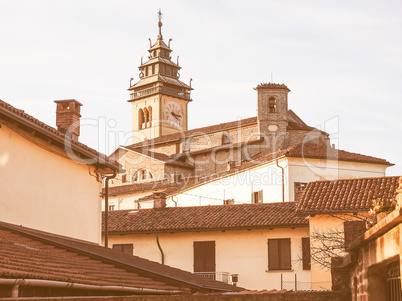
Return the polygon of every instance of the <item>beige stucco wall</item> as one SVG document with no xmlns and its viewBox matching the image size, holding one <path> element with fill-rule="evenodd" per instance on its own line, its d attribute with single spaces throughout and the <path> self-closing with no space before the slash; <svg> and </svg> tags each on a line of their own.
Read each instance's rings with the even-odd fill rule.
<svg viewBox="0 0 402 301">
<path fill-rule="evenodd" d="M 314 236 L 315 233 L 319 233 L 321 234 L 325 233 L 329 234 L 331 233 L 338 232 L 340 237 L 344 238 L 344 222 L 354 220 L 362 220 L 367 213 L 360 213 L 357 217 L 352 214 L 336 215 L 331 216 L 331 215 L 322 214 L 309 217 L 309 225 L 310 237 Z M 312 259 L 311 266 L 311 276 L 312 282 L 331 282 L 332 280 L 331 275 L 331 271 L 313 260 Z M 321 241 L 311 238 L 310 242 L 312 253 L 315 248 L 320 248 L 318 247 L 323 245 Z M 347 254 L 342 250 L 337 251 L 333 251 L 341 257 Z"/>
<path fill-rule="evenodd" d="M 300 259 L 302 255 L 301 250 L 302 237 L 308 237 L 308 227 L 294 229 L 284 228 L 269 230 L 244 230 L 197 232 L 163 233 L 159 234 L 159 241 L 165 255 L 165 264 L 177 268 L 193 272 L 193 241 L 216 241 L 216 272 L 227 272 L 231 274 L 239 274 L 239 281 L 238 285 L 250 289 L 281 289 L 281 273 L 285 281 L 293 281 L 297 272 L 298 281 L 310 283 L 310 271 L 304 271 Z M 161 254 L 156 243 L 156 234 L 138 234 L 136 235 L 109 235 L 109 242 L 110 248 L 114 244 L 133 243 L 135 255 L 154 261 L 161 262 Z M 268 272 L 268 248 L 267 243 L 269 238 L 291 238 L 292 271 Z"/>
<path fill-rule="evenodd" d="M 99 243 L 101 238 L 101 201 L 100 197 L 101 185 L 95 178 L 89 174 L 89 169 L 87 165 L 80 164 L 45 149 L 24 138 L 3 124 L 0 129 L 0 177 L 1 194 L 0 203 L 1 207 L 0 214 L 0 220 L 2 221 L 81 239 Z"/>
</svg>

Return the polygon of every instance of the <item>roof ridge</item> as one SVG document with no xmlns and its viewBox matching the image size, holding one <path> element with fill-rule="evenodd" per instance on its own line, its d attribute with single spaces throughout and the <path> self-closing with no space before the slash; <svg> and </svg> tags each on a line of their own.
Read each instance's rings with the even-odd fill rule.
<svg viewBox="0 0 402 301">
<path fill-rule="evenodd" d="M 118 163 L 110 158 L 106 155 L 101 153 L 90 147 L 78 141 L 72 139 L 68 139 L 66 135 L 55 128 L 43 122 L 22 110 L 17 108 L 6 102 L 0 99 L 0 108 L 3 108 L 9 112 L 15 114 L 19 116 L 25 120 L 41 128 L 51 134 L 54 134 L 70 142 L 74 145 L 97 156 L 106 162 L 117 167 Z"/>
</svg>

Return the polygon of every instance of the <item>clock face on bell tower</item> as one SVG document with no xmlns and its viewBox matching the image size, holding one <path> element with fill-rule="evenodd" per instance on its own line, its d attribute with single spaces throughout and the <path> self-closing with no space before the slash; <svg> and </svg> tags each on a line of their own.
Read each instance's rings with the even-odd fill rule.
<svg viewBox="0 0 402 301">
<path fill-rule="evenodd" d="M 183 118 L 185 117 L 183 112 L 179 104 L 175 103 L 177 102 L 169 101 L 171 102 L 166 103 L 164 107 L 164 118 L 168 123 L 169 124 L 175 126 L 180 126 L 180 128 L 183 124 Z"/>
</svg>

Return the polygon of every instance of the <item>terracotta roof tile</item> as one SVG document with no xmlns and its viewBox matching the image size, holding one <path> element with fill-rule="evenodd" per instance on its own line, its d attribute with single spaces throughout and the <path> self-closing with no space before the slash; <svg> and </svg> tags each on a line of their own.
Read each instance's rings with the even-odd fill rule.
<svg viewBox="0 0 402 301">
<path fill-rule="evenodd" d="M 0 100 L 0 113 L 11 113 L 13 119 L 18 120 L 25 120 L 28 124 L 38 126 L 43 132 L 43 133 L 50 136 L 53 135 L 60 138 L 60 139 L 64 144 L 64 139 L 66 138 L 65 134 L 46 124 L 26 113 L 22 110 L 16 108 L 4 101 Z M 82 143 L 72 140 L 68 140 L 72 142 L 72 146 L 76 151 L 81 152 L 85 151 L 91 154 L 91 158 L 96 160 L 100 164 L 105 164 L 114 169 L 118 169 L 120 165 L 115 161 L 103 154 L 98 152 Z M 7 114 L 8 117 L 10 114 Z"/>
<path fill-rule="evenodd" d="M 244 229 L 252 229 L 278 227 L 291 227 L 295 226 L 299 227 L 308 226 L 308 221 L 304 218 L 296 217 L 295 213 L 296 203 L 290 202 L 288 203 L 244 204 L 238 205 L 205 206 L 185 207 L 169 207 L 162 210 L 146 209 L 113 211 L 109 212 L 109 233 L 143 233 L 164 232 L 187 231 L 202 231 Z"/>
<path fill-rule="evenodd" d="M 19 278 L 42 279 L 57 281 L 77 282 L 82 284 L 103 285 L 111 285 L 160 289 L 164 290 L 179 289 L 184 286 L 193 288 L 197 291 L 203 292 L 220 291 L 241 291 L 245 289 L 210 279 L 135 256 L 125 254 L 91 243 L 76 240 L 45 232 L 6 223 L 0 221 L 0 278 Z"/>
<path fill-rule="evenodd" d="M 169 165 L 177 166 L 190 169 L 194 169 L 194 166 L 190 164 L 177 160 L 172 159 L 171 157 L 165 154 L 147 150 L 148 149 L 136 149 L 129 146 L 130 147 L 125 147 L 131 151 L 142 154 L 149 157 L 154 158 L 160 161 L 162 161 Z"/>
<path fill-rule="evenodd" d="M 115 186 L 109 187 L 109 195 L 126 194 L 132 193 L 139 192 L 153 191 L 163 189 L 168 189 L 176 187 L 181 184 L 176 183 L 166 180 L 163 180 L 159 181 L 155 181 L 138 183 Z M 103 193 L 105 193 L 105 189 L 103 187 Z"/>
<path fill-rule="evenodd" d="M 347 212 L 368 211 L 372 208 L 373 200 L 380 200 L 386 203 L 394 200 L 397 193 L 399 177 L 380 177 L 378 178 L 366 178 L 346 179 L 331 181 L 322 181 L 310 182 L 307 186 L 302 198 L 298 204 L 297 208 L 297 212 L 303 214 L 318 214 L 342 212 Z"/>
</svg>

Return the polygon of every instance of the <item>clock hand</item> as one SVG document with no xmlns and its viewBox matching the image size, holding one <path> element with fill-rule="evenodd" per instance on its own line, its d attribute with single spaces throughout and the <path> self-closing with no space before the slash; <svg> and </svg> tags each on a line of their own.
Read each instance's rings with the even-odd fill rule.
<svg viewBox="0 0 402 301">
<path fill-rule="evenodd" d="M 178 119 L 182 117 L 182 116 L 177 114 L 173 112 L 170 113 L 178 120 L 180 120 Z"/>
</svg>

